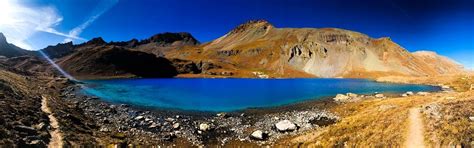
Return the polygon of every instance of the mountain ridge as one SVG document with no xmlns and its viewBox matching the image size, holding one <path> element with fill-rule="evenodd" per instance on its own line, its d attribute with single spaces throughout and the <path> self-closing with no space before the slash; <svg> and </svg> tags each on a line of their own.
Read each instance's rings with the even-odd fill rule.
<svg viewBox="0 0 474 148">
<path fill-rule="evenodd" d="M 184 75 L 190 74 L 200 77 L 259 77 L 263 75 L 271 77 L 317 77 L 372 78 L 395 75 L 406 76 L 421 76 L 457 73 L 464 71 L 462 66 L 449 58 L 434 53 L 418 52 L 411 53 L 387 37 L 377 38 L 372 38 L 363 33 L 337 28 L 277 28 L 265 20 L 251 20 L 234 28 L 221 37 L 206 43 L 202 44 L 189 33 L 184 32 L 172 33 L 168 32 L 156 34 L 148 38 L 140 40 L 132 39 L 128 41 L 106 42 L 99 36 L 81 44 L 63 43 L 41 49 L 58 62 L 60 66 L 66 69 L 94 69 L 94 65 L 77 65 L 67 59 L 76 59 L 75 61 L 87 61 L 96 54 L 102 54 L 101 49 L 116 49 L 140 52 L 152 54 L 159 58 L 168 59 L 175 67 L 177 74 Z M 72 72 L 83 76 L 85 73 Z M 78 67 L 69 68 L 68 65 L 74 65 Z M 94 50 L 97 52 L 91 52 L 87 50 Z M 105 72 L 111 74 L 114 72 Z"/>
</svg>

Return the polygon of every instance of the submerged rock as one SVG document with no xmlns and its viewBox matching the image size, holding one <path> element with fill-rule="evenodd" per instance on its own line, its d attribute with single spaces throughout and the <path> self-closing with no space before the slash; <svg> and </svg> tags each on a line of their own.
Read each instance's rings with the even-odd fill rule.
<svg viewBox="0 0 474 148">
<path fill-rule="evenodd" d="M 294 123 L 288 120 L 282 120 L 275 124 L 275 126 L 277 129 L 277 130 L 281 132 L 292 131 L 296 130 L 297 127 L 296 126 Z"/>
</svg>

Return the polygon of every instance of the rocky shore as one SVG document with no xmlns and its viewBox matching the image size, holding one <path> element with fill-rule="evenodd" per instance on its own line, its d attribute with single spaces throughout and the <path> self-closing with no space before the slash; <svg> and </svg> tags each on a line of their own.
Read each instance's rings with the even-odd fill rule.
<svg viewBox="0 0 474 148">
<path fill-rule="evenodd" d="M 124 104 L 117 104 L 105 102 L 97 97 L 84 95 L 81 91 L 81 84 L 69 86 L 62 90 L 61 98 L 65 101 L 69 102 L 81 110 L 86 117 L 93 119 L 98 130 L 95 134 L 102 138 L 102 144 L 139 145 L 192 145 L 196 146 L 203 145 L 230 145 L 241 142 L 260 145 L 271 145 L 277 140 L 283 137 L 297 134 L 305 131 L 312 130 L 335 123 L 339 117 L 325 110 L 324 107 L 308 107 L 304 108 L 287 106 L 279 109 L 275 108 L 263 109 L 252 109 L 225 113 L 185 111 L 175 110 L 145 109 Z"/>
</svg>

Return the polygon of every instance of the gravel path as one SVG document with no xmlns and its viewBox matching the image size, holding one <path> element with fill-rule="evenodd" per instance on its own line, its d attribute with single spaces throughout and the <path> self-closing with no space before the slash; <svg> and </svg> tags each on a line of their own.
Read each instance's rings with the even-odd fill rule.
<svg viewBox="0 0 474 148">
<path fill-rule="evenodd" d="M 413 108 L 409 110 L 409 119 L 408 117 L 409 123 L 409 128 L 405 145 L 408 148 L 421 148 L 425 147 L 423 132 L 424 129 L 419 108 Z"/>
<path fill-rule="evenodd" d="M 41 106 L 41 110 L 47 114 L 50 121 L 51 129 L 52 127 L 53 131 L 50 131 L 51 137 L 50 144 L 49 142 L 48 147 L 52 147 L 55 148 L 59 147 L 63 147 L 63 138 L 62 134 L 59 129 L 59 124 L 56 117 L 54 117 L 51 110 L 48 105 L 48 98 L 44 96 L 42 96 Z"/>
</svg>

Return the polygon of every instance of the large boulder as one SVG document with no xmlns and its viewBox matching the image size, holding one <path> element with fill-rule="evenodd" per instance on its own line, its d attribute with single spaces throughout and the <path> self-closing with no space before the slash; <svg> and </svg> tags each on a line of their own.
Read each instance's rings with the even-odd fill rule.
<svg viewBox="0 0 474 148">
<path fill-rule="evenodd" d="M 362 98 L 360 96 L 354 93 L 346 93 L 346 95 L 342 94 L 337 94 L 336 97 L 333 98 L 334 101 L 339 102 L 353 102 L 358 101 Z"/>
<path fill-rule="evenodd" d="M 260 130 L 257 130 L 253 132 L 250 136 L 250 138 L 257 140 L 263 140 L 267 139 L 268 135 L 267 133 Z"/>
<path fill-rule="evenodd" d="M 376 94 L 375 97 L 378 98 L 385 98 L 384 94 Z"/>
<path fill-rule="evenodd" d="M 199 126 L 199 130 L 202 131 L 206 131 L 210 130 L 210 125 L 205 123 L 201 123 Z"/>
<path fill-rule="evenodd" d="M 275 124 L 276 129 L 281 132 L 293 131 L 297 129 L 296 123 L 295 125 L 293 122 L 292 122 L 288 120 L 282 120 Z"/>
<path fill-rule="evenodd" d="M 417 95 L 424 96 L 426 96 L 430 94 L 429 92 L 418 92 Z"/>
<path fill-rule="evenodd" d="M 337 94 L 336 97 L 333 98 L 334 101 L 339 102 L 347 102 L 350 98 L 350 97 L 343 94 Z"/>
</svg>

